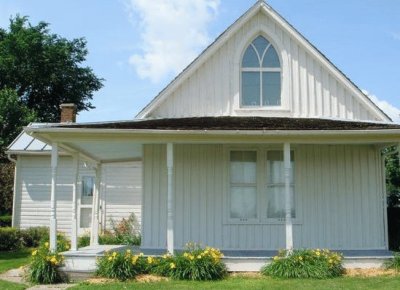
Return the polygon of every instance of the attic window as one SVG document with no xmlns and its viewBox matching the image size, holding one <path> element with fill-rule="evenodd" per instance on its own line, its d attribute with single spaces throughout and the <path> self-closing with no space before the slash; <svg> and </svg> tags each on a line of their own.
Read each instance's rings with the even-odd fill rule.
<svg viewBox="0 0 400 290">
<path fill-rule="evenodd" d="M 278 55 L 275 49 L 269 41 L 262 36 L 259 36 L 254 39 L 246 49 L 242 59 L 241 70 L 241 103 L 242 107 L 256 107 L 281 106 L 281 67 Z"/>
</svg>

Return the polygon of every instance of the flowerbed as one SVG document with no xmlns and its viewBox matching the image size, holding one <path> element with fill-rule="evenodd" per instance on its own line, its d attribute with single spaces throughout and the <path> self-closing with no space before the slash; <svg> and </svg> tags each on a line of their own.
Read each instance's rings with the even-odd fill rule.
<svg viewBox="0 0 400 290">
<path fill-rule="evenodd" d="M 331 278 L 340 276 L 344 273 L 344 269 L 342 265 L 342 255 L 338 253 L 330 251 L 326 249 L 321 250 L 319 249 L 311 250 L 313 249 L 305 249 L 303 250 L 294 250 L 290 252 L 283 250 L 279 252 L 277 256 L 274 257 L 271 263 L 263 267 L 262 272 L 265 275 L 283 278 L 314 278 L 318 279 Z"/>
<path fill-rule="evenodd" d="M 196 246 L 190 246 L 182 253 L 175 255 L 166 254 L 161 257 L 145 257 L 142 253 L 138 254 L 132 254 L 130 249 L 123 253 L 113 252 L 107 252 L 103 257 L 98 260 L 96 275 L 103 277 L 117 279 L 122 281 L 133 278 L 137 275 L 150 273 L 179 280 L 217 280 L 222 279 L 226 276 L 227 272 L 225 264 L 221 262 L 222 254 L 218 249 L 208 247 L 204 248 Z"/>
</svg>

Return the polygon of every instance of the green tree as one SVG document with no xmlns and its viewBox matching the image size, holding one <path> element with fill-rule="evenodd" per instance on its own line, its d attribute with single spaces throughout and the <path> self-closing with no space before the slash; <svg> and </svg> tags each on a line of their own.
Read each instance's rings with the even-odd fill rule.
<svg viewBox="0 0 400 290">
<path fill-rule="evenodd" d="M 70 41 L 58 35 L 50 33 L 48 28 L 49 24 L 42 22 L 35 26 L 30 24 L 27 17 L 17 16 L 11 20 L 8 30 L 0 29 L 0 89 L 10 88 L 15 90 L 20 100 L 30 109 L 36 111 L 37 121 L 46 122 L 58 122 L 60 115 L 59 104 L 64 103 L 73 103 L 77 105 L 77 112 L 94 108 L 90 101 L 93 97 L 93 92 L 99 90 L 102 86 L 102 80 L 95 75 L 91 68 L 82 66 L 86 58 L 88 52 L 85 39 L 81 38 L 74 39 Z"/>
<path fill-rule="evenodd" d="M 400 206 L 400 175 L 399 154 L 391 154 L 386 157 L 385 163 L 386 167 L 386 185 L 388 200 L 388 207 Z M 392 147 L 389 151 L 393 151 L 396 148 Z"/>
</svg>

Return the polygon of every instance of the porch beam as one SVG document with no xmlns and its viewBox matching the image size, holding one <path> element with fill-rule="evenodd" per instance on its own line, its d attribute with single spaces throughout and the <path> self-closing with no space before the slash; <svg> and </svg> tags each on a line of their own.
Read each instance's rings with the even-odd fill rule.
<svg viewBox="0 0 400 290">
<path fill-rule="evenodd" d="M 49 236 L 50 244 L 50 251 L 56 251 L 57 247 L 57 227 L 56 208 L 56 204 L 57 204 L 56 200 L 57 194 L 56 190 L 57 182 L 58 155 L 58 143 L 54 142 L 53 141 L 52 145 L 51 158 L 51 184 L 50 207 L 50 238 Z"/>
<path fill-rule="evenodd" d="M 73 154 L 72 158 L 73 158 L 72 162 L 73 174 L 72 198 L 72 212 L 71 243 L 71 250 L 73 251 L 77 251 L 78 247 L 77 246 L 77 234 L 78 229 L 77 220 L 77 184 L 79 169 L 79 155 L 77 154 Z"/>
<path fill-rule="evenodd" d="M 167 189 L 167 218 L 167 250 L 170 254 L 174 254 L 174 186 L 173 181 L 174 177 L 173 175 L 174 163 L 173 165 L 174 154 L 173 152 L 174 148 L 173 143 L 167 143 L 167 172 L 168 176 L 167 181 L 168 182 Z"/>
<path fill-rule="evenodd" d="M 99 203 L 101 176 L 102 167 L 100 163 L 96 168 L 95 172 L 96 172 L 94 191 L 93 201 L 92 208 L 92 219 L 91 232 L 91 236 L 90 245 L 92 246 L 96 246 L 99 244 L 98 240 L 99 228 Z"/>
<path fill-rule="evenodd" d="M 286 250 L 292 251 L 293 247 L 293 236 L 292 215 L 291 213 L 292 209 L 291 201 L 290 186 L 291 160 L 291 154 L 290 143 L 284 143 L 284 166 L 285 188 L 285 221 L 286 243 Z"/>
</svg>

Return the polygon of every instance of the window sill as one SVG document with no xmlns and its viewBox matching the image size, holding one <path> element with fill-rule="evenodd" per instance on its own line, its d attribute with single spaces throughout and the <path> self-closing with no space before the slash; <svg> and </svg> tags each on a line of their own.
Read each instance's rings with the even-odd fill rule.
<svg viewBox="0 0 400 290">
<path fill-rule="evenodd" d="M 283 117 L 281 116 L 290 117 L 292 112 L 288 109 L 280 107 L 258 107 L 260 108 L 244 107 L 246 108 L 242 108 L 234 109 L 235 114 L 238 116 L 250 116 L 248 115 L 257 116 L 267 116 L 269 117 L 274 116 L 278 116 Z"/>
<path fill-rule="evenodd" d="M 253 221 L 255 220 L 249 221 L 230 220 L 224 222 L 223 225 L 285 225 L 285 221 L 273 220 L 269 220 Z M 302 220 L 296 219 L 298 220 L 292 220 L 292 224 L 295 225 L 302 225 Z"/>
</svg>

